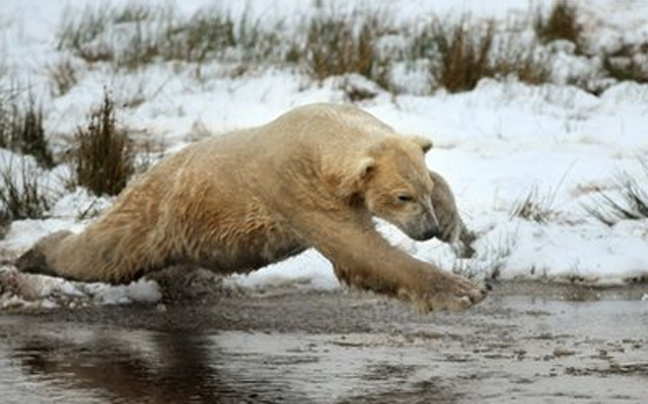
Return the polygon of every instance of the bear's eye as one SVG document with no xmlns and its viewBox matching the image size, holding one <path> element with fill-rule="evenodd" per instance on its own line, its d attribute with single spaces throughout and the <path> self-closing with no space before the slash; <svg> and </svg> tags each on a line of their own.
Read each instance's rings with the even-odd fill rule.
<svg viewBox="0 0 648 404">
<path fill-rule="evenodd" d="M 414 197 L 412 195 L 406 194 L 399 194 L 397 197 L 397 199 L 401 202 L 412 202 L 414 201 Z"/>
</svg>

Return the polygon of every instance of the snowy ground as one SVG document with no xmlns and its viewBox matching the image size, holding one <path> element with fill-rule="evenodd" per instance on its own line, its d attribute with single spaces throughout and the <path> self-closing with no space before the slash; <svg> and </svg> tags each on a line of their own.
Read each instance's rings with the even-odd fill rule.
<svg viewBox="0 0 648 404">
<path fill-rule="evenodd" d="M 648 174 L 641 163 L 648 151 L 648 86 L 626 81 L 613 84 L 598 97 L 568 85 L 529 86 L 513 80 L 483 80 L 474 91 L 452 95 L 441 91 L 431 96 L 380 94 L 358 104 L 402 133 L 415 133 L 432 138 L 436 146 L 428 155 L 428 165 L 445 176 L 453 188 L 466 223 L 478 236 L 474 258 L 458 258 L 450 247 L 434 241 L 417 243 L 385 224 L 378 225 L 389 240 L 420 258 L 438 263 L 443 269 L 461 271 L 479 277 L 520 278 L 607 284 L 633 281 L 648 276 L 648 221 L 621 221 L 611 228 L 594 219 L 582 206 L 592 204 L 599 192 L 614 192 L 620 172 L 646 184 Z M 27 83 L 43 104 L 46 123 L 54 144 L 63 147 L 61 140 L 86 120 L 87 111 L 101 99 L 104 86 L 111 88 L 118 101 L 125 103 L 139 95 L 145 100 L 138 106 L 118 111 L 121 122 L 171 151 L 200 136 L 264 123 L 293 107 L 314 102 L 346 102 L 344 85 L 371 86 L 358 77 L 333 78 L 319 83 L 292 71 L 273 68 L 234 78 L 214 74 L 198 82 L 179 67 L 161 64 L 131 74 L 100 67 L 84 70 L 77 85 L 64 96 L 51 95 L 48 69 L 67 54 L 56 50 L 55 35 L 62 13 L 79 12 L 85 2 L 29 1 L 2 1 L 0 11 L 0 81 L 4 86 L 13 81 Z M 75 302 L 117 303 L 158 300 L 161 296 L 155 281 L 142 281 L 126 287 L 75 284 L 45 277 L 23 277 L 7 265 L 0 268 L 0 305 L 5 307 L 24 306 L 24 300 L 7 291 L 21 290 L 35 306 Z M 0 251 L 8 260 L 26 250 L 40 237 L 60 229 L 81 230 L 85 223 L 77 220 L 80 212 L 108 207 L 110 200 L 95 201 L 82 190 L 62 196 L 47 220 L 15 221 L 0 246 Z M 648 3 L 636 2 L 611 2 L 589 1 L 581 4 L 600 47 L 609 46 L 621 38 L 641 43 L 648 40 Z M 245 276 L 231 277 L 226 284 L 255 288 L 291 284 L 305 288 L 330 289 L 339 287 L 327 260 L 311 250 L 301 256 Z M 415 21 L 427 12 L 471 11 L 473 15 L 500 18 L 528 9 L 527 1 L 475 2 L 434 1 L 408 2 L 390 2 L 398 19 Z M 511 211 L 535 189 L 540 203 L 550 212 L 542 223 L 512 216 Z M 251 2 L 253 11 L 271 16 L 296 11 L 309 12 L 311 2 Z M 567 71 L 589 70 L 578 57 L 566 53 L 558 59 Z M 56 191 L 63 189 L 59 181 L 67 168 L 59 167 L 41 177 Z M 205 4 L 203 0 L 177 3 L 188 13 Z M 9 164 L 16 156 L 0 148 L 0 165 Z"/>
</svg>

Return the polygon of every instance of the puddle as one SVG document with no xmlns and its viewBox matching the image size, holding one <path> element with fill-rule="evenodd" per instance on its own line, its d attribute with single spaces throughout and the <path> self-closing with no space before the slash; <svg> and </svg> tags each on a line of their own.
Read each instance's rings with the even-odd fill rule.
<svg viewBox="0 0 648 404">
<path fill-rule="evenodd" d="M 466 313 L 418 316 L 403 306 L 380 303 L 351 296 L 295 294 L 269 298 L 245 296 L 246 301 L 220 302 L 218 307 L 177 307 L 161 313 L 152 308 L 104 308 L 84 317 L 82 310 L 40 315 L 0 315 L 0 389 L 3 403 L 209 403 L 460 403 L 510 401 L 525 403 L 544 402 L 579 402 L 640 403 L 648 396 L 648 303 L 637 300 L 607 300 L 575 302 L 517 296 L 495 296 L 483 305 Z M 213 314 L 222 311 L 228 316 L 238 307 L 237 320 L 229 323 Z M 199 315 L 207 319 L 198 327 L 190 326 Z"/>
</svg>

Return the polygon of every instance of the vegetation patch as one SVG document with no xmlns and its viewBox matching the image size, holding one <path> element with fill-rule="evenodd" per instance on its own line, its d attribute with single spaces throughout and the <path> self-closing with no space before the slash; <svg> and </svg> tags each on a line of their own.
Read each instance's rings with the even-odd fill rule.
<svg viewBox="0 0 648 404">
<path fill-rule="evenodd" d="M 25 154 L 33 156 L 41 167 L 50 169 L 54 166 L 54 159 L 51 149 L 47 140 L 43 124 L 43 115 L 42 108 L 38 106 L 31 96 L 25 107 L 15 99 L 6 97 L 4 100 L 0 99 L 0 148 L 4 148 L 21 154 Z"/>
<path fill-rule="evenodd" d="M 578 21 L 578 12 L 576 3 L 568 0 L 559 0 L 554 2 L 547 16 L 539 9 L 536 10 L 533 22 L 533 27 L 536 34 L 541 43 L 546 44 L 558 40 L 565 40 L 573 43 L 579 46 L 582 42 L 582 27 Z"/>
<path fill-rule="evenodd" d="M 633 80 L 642 83 L 648 81 L 645 44 L 628 45 L 607 54 L 588 54 L 583 26 L 580 22 L 578 4 L 567 0 L 558 0 L 548 9 L 537 7 L 521 17 L 504 22 L 473 19 L 468 13 L 456 18 L 431 14 L 413 26 L 396 25 L 389 19 L 389 9 L 325 10 L 322 3 L 315 3 L 317 10 L 294 24 L 288 24 L 286 19 L 271 20 L 255 16 L 250 7 L 238 15 L 226 10 L 223 4 L 208 5 L 185 17 L 174 3 L 155 6 L 141 2 L 118 5 L 104 2 L 89 5 L 80 13 L 66 13 L 57 34 L 58 49 L 68 51 L 89 65 L 104 63 L 116 69 L 136 70 L 160 62 L 187 63 L 198 80 L 206 80 L 206 71 L 224 75 L 240 75 L 270 67 L 298 69 L 319 82 L 329 77 L 359 74 L 391 92 L 409 90 L 394 83 L 392 72 L 422 68 L 427 72 L 429 84 L 424 91 L 432 92 L 441 88 L 453 93 L 472 90 L 482 78 L 502 79 L 511 76 L 531 85 L 553 82 L 555 52 L 545 45 L 557 41 L 573 43 L 573 52 L 599 65 L 595 84 L 588 79 L 570 78 L 569 83 L 597 95 L 616 81 Z M 65 94 L 78 80 L 77 69 L 68 61 L 63 61 L 50 71 L 55 94 Z"/>
<path fill-rule="evenodd" d="M 101 41 L 101 37 L 115 21 L 113 17 L 114 10 L 107 2 L 101 2 L 98 6 L 94 6 L 89 3 L 80 13 L 70 8 L 63 13 L 63 19 L 57 35 L 58 42 L 57 46 L 57 50 L 71 50 L 75 55 L 88 63 L 107 62 L 112 61 L 114 57 L 114 53 L 112 47 L 108 43 Z"/>
<path fill-rule="evenodd" d="M 643 84 L 648 83 L 648 42 L 639 45 L 623 44 L 618 50 L 604 54 L 603 59 L 603 68 L 607 76 L 619 81 L 632 81 Z"/>
<path fill-rule="evenodd" d="M 345 17 L 340 15 L 332 14 L 324 16 L 312 18 L 309 24 L 305 48 L 307 53 L 306 57 L 310 73 L 318 80 L 322 80 L 328 77 L 356 73 L 371 79 L 376 55 L 376 40 L 379 33 L 379 23 L 377 19 L 369 18 L 359 21 L 352 17 Z"/>
<path fill-rule="evenodd" d="M 610 227 L 624 220 L 640 220 L 648 218 L 648 189 L 645 184 L 640 182 L 634 177 L 627 173 L 622 173 L 617 177 L 615 191 L 601 192 L 589 203 L 581 205 L 593 218 Z M 644 180 L 648 179 L 648 162 L 642 162 L 644 170 Z"/>
<path fill-rule="evenodd" d="M 0 220 L 6 220 L 37 219 L 43 218 L 52 205 L 52 201 L 46 190 L 42 185 L 41 181 L 42 171 L 31 164 L 24 158 L 20 158 L 18 167 L 16 167 L 14 159 L 7 162 L 3 162 L 3 167 L 0 171 Z"/>
<path fill-rule="evenodd" d="M 79 82 L 79 75 L 77 70 L 69 58 L 63 60 L 57 64 L 48 68 L 48 71 L 52 85 L 52 94 L 56 96 L 61 96 L 66 94 Z"/>
<path fill-rule="evenodd" d="M 498 34 L 493 21 L 477 23 L 470 20 L 466 15 L 454 23 L 445 20 L 435 19 L 421 29 L 413 38 L 409 54 L 414 58 L 429 60 L 431 88 L 443 88 L 450 92 L 459 92 L 473 90 L 482 78 L 501 78 L 512 76 L 529 84 L 536 85 L 550 82 L 551 68 L 549 57 L 537 51 L 535 44 L 523 44 L 515 36 Z"/>
<path fill-rule="evenodd" d="M 529 221 L 533 221 L 539 223 L 547 223 L 552 216 L 555 215 L 555 211 L 553 207 L 555 200 L 556 192 L 551 192 L 544 194 L 541 193 L 538 186 L 534 185 L 530 189 L 527 194 L 518 200 L 513 206 L 510 213 L 510 217 L 518 217 Z"/>
<path fill-rule="evenodd" d="M 75 138 L 77 148 L 74 155 L 74 169 L 77 184 L 85 187 L 98 196 L 107 195 L 117 195 L 126 185 L 129 179 L 135 171 L 135 156 L 130 139 L 125 131 L 117 127 L 114 103 L 108 92 L 106 92 L 101 106 L 91 113 L 89 122 L 86 127 L 78 129 Z"/>
</svg>

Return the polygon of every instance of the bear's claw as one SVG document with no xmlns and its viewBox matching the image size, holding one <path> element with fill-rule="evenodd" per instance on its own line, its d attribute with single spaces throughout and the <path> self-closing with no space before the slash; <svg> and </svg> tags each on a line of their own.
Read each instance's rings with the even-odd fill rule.
<svg viewBox="0 0 648 404">
<path fill-rule="evenodd" d="M 426 285 L 421 285 L 413 298 L 417 303 L 420 311 L 424 312 L 437 311 L 448 311 L 455 312 L 465 310 L 479 303 L 485 299 L 490 288 L 486 285 L 476 283 L 460 276 L 444 273 L 440 271 L 435 271 L 430 278 Z"/>
</svg>

